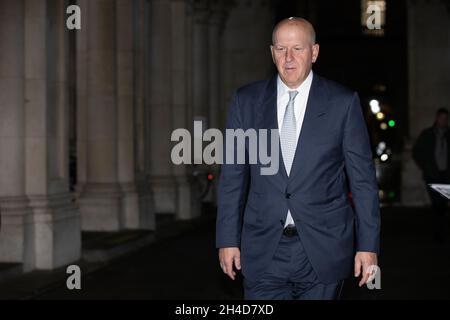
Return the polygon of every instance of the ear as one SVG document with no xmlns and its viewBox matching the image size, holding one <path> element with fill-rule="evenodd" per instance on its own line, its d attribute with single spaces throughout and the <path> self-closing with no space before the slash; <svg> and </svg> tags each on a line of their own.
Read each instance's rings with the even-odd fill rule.
<svg viewBox="0 0 450 320">
<path fill-rule="evenodd" d="M 275 63 L 274 50 L 274 49 L 273 45 L 270 45 L 270 49 L 273 62 L 274 63 Z"/>
<path fill-rule="evenodd" d="M 315 63 L 318 57 L 319 53 L 319 43 L 318 45 L 317 43 L 313 45 L 312 50 L 312 63 Z"/>
</svg>

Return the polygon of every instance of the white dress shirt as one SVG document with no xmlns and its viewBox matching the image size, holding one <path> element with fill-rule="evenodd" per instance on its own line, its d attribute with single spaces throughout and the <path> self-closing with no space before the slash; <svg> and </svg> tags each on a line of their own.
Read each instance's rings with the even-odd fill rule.
<svg viewBox="0 0 450 320">
<path fill-rule="evenodd" d="M 284 115 L 287 105 L 289 101 L 289 95 L 288 91 L 299 91 L 294 101 L 294 113 L 296 121 L 296 144 L 298 143 L 298 139 L 300 134 L 306 109 L 306 106 L 312 82 L 313 77 L 313 73 L 311 70 L 307 77 L 301 84 L 298 88 L 292 89 L 287 86 L 281 79 L 278 75 L 277 82 L 277 116 L 279 132 L 281 137 L 281 129 L 283 122 Z M 290 210 L 288 210 L 285 226 L 289 224 L 295 224 L 290 213 Z"/>
</svg>

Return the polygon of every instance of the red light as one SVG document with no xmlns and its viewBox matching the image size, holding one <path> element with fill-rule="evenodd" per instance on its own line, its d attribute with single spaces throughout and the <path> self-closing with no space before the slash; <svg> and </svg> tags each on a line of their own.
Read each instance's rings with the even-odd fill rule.
<svg viewBox="0 0 450 320">
<path fill-rule="evenodd" d="M 211 181 L 214 179 L 214 175 L 212 174 L 208 174 L 207 178 L 210 182 Z"/>
</svg>

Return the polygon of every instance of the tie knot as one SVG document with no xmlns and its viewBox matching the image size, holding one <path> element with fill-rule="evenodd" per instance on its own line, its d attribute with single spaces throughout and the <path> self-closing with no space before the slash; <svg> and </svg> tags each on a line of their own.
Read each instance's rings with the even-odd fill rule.
<svg viewBox="0 0 450 320">
<path fill-rule="evenodd" d="M 295 99 L 298 93 L 298 91 L 295 90 L 287 92 L 289 93 L 289 103 L 293 102 Z"/>
</svg>

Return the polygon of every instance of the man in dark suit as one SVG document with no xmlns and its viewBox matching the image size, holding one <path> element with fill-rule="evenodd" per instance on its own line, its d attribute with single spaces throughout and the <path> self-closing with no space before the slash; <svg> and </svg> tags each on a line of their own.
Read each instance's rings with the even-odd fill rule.
<svg viewBox="0 0 450 320">
<path fill-rule="evenodd" d="M 371 267 L 377 265 L 380 226 L 378 192 L 367 129 L 357 94 L 312 72 L 312 65 L 318 57 L 319 45 L 315 43 L 315 33 L 311 24 L 302 18 L 290 18 L 282 21 L 274 27 L 271 52 L 279 74 L 272 79 L 251 84 L 238 89 L 234 95 L 228 115 L 227 129 L 278 129 L 280 145 L 280 168 L 275 175 L 261 175 L 261 163 L 251 164 L 226 163 L 222 165 L 219 185 L 216 240 L 221 268 L 230 278 L 235 279 L 235 269 L 241 269 L 244 277 L 244 294 L 246 299 L 337 299 L 344 280 L 354 268 L 355 277 L 361 276 L 360 287 L 368 281 Z M 347 184 L 352 192 L 354 209 L 349 205 Z"/>
<path fill-rule="evenodd" d="M 434 125 L 423 130 L 415 143 L 413 149 L 413 157 L 416 163 L 422 171 L 423 178 L 432 203 L 434 236 L 435 240 L 439 243 L 443 243 L 446 239 L 445 230 L 445 217 L 448 200 L 430 188 L 427 184 L 436 183 L 441 183 L 445 184 L 450 183 L 450 157 L 448 157 L 448 151 L 450 148 L 450 133 L 448 129 L 449 114 L 447 109 L 442 108 L 437 111 Z"/>
</svg>

